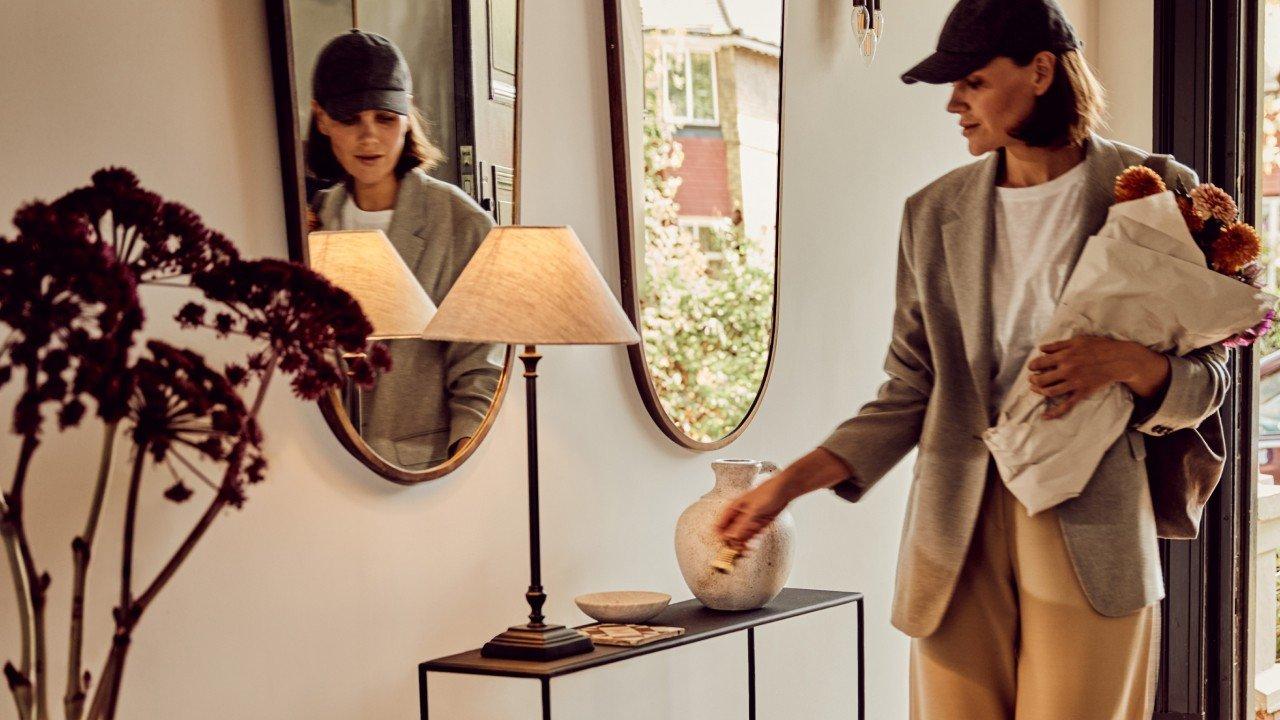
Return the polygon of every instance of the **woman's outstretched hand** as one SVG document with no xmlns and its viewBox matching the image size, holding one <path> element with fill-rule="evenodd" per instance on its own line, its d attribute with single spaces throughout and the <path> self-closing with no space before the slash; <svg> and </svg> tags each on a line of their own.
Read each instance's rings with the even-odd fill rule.
<svg viewBox="0 0 1280 720">
<path fill-rule="evenodd" d="M 723 542 L 747 555 L 752 547 L 751 540 L 769 525 L 791 501 L 809 492 L 833 486 L 852 476 L 853 472 L 845 462 L 824 448 L 816 448 L 738 497 L 725 508 L 715 525 L 715 530 Z"/>
<path fill-rule="evenodd" d="M 755 487 L 740 495 L 723 510 L 715 526 L 716 531 L 725 544 L 743 551 L 744 556 L 750 553 L 752 539 L 768 526 L 786 507 L 792 498 L 785 490 L 784 484 L 778 480 L 780 474 L 776 474 Z"/>
</svg>

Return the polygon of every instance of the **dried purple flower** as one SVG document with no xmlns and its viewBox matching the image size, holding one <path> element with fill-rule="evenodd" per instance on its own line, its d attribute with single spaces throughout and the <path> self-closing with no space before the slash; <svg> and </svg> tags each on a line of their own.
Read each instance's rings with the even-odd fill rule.
<svg viewBox="0 0 1280 720">
<path fill-rule="evenodd" d="M 24 391 L 15 407 L 14 428 L 19 435 L 36 436 L 42 424 L 41 405 L 59 405 L 58 422 L 64 428 L 78 424 L 86 411 L 82 399 L 86 395 L 97 401 L 97 414 L 110 423 L 123 417 L 130 390 L 130 375 L 127 371 L 128 353 L 143 320 L 134 277 L 109 246 L 97 241 L 83 214 L 63 211 L 41 202 L 20 207 L 13 220 L 20 233 L 14 238 L 0 237 L 0 322 L 13 330 L 0 347 L 0 387 L 13 377 L 13 368 L 25 371 Z"/>
<path fill-rule="evenodd" d="M 69 192 L 51 204 L 59 213 L 83 215 L 94 230 L 99 241 L 111 247 L 122 261 L 131 268 L 139 282 L 149 282 L 189 274 L 218 265 L 234 262 L 239 256 L 233 244 L 220 234 L 205 227 L 197 214 L 180 204 L 163 201 L 158 195 L 141 187 L 136 176 L 126 168 L 110 167 L 92 174 L 92 184 Z"/>
<path fill-rule="evenodd" d="M 133 428 L 131 434 L 140 452 L 149 453 L 156 463 L 168 463 L 173 455 L 189 470 L 195 465 L 182 454 L 188 449 L 208 461 L 225 461 L 239 451 L 247 466 L 261 459 L 261 434 L 255 420 L 250 414 L 230 381 L 207 365 L 199 354 L 158 341 L 149 341 L 146 346 L 149 355 L 138 360 L 135 367 L 137 382 L 130 411 Z M 243 502 L 243 486 L 252 476 L 243 470 L 224 478 L 218 489 L 238 508 Z"/>
<path fill-rule="evenodd" d="M 179 504 L 189 499 L 194 494 L 181 480 L 177 480 L 174 484 L 167 489 L 163 494 L 166 499 Z"/>
<path fill-rule="evenodd" d="M 329 389 L 341 386 L 344 380 L 337 358 L 339 352 L 366 354 L 382 352 L 367 346 L 372 327 L 353 297 L 303 265 L 275 259 L 262 259 L 221 265 L 193 274 L 191 282 L 211 299 L 224 305 L 229 312 L 219 314 L 210 327 L 220 334 L 237 333 L 268 342 L 269 350 L 265 353 L 255 353 L 247 359 L 248 371 L 258 374 L 265 372 L 274 358 L 280 371 L 292 376 L 292 389 L 302 399 L 316 399 Z M 360 379 L 371 383 L 376 375 L 376 367 L 361 359 L 358 371 Z"/>
</svg>

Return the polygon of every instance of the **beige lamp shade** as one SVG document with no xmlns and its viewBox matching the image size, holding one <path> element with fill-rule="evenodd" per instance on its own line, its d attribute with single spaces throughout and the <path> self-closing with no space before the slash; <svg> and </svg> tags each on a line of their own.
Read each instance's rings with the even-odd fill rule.
<svg viewBox="0 0 1280 720">
<path fill-rule="evenodd" d="M 308 251 L 310 267 L 353 296 L 373 325 L 374 331 L 369 339 L 418 338 L 436 312 L 436 307 L 382 230 L 354 230 L 350 231 L 319 231 L 308 234 Z"/>
<path fill-rule="evenodd" d="M 635 344 L 640 338 L 572 229 L 565 227 L 499 226 L 491 230 L 441 304 L 423 337 L 440 340 L 534 345 L 557 344 Z"/>
</svg>

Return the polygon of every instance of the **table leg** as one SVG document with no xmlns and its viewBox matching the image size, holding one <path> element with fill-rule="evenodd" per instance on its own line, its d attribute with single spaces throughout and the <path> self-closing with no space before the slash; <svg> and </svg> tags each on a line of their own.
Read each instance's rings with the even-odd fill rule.
<svg viewBox="0 0 1280 720">
<path fill-rule="evenodd" d="M 756 693 L 755 670 L 755 640 L 754 627 L 748 627 L 747 632 L 748 687 L 748 716 L 749 720 L 756 720 Z"/>
<path fill-rule="evenodd" d="M 427 685 L 427 672 L 419 667 L 418 674 L 419 701 L 420 705 L 420 720 L 429 720 Z"/>
<path fill-rule="evenodd" d="M 542 709 L 542 716 L 543 720 L 552 720 L 551 710 L 550 678 L 540 678 L 541 687 Z"/>
<path fill-rule="evenodd" d="M 864 664 L 865 654 L 864 631 L 864 614 L 863 597 L 856 598 L 857 623 L 857 720 L 863 720 L 865 716 L 865 683 Z"/>
</svg>

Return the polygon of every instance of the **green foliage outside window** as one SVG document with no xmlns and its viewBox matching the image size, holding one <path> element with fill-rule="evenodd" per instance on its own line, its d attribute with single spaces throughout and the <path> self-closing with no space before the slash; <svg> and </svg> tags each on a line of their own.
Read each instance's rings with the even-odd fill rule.
<svg viewBox="0 0 1280 720">
<path fill-rule="evenodd" d="M 679 226 L 675 196 L 682 180 L 675 175 L 683 163 L 683 150 L 674 135 L 674 127 L 660 120 L 655 82 L 646 82 L 644 137 L 644 273 L 640 295 L 642 338 L 651 376 L 665 413 L 691 438 L 708 443 L 731 433 L 746 415 L 756 397 L 767 365 L 773 318 L 774 260 L 772 247 L 744 233 L 740 225 L 716 227 L 699 234 Z M 653 57 L 646 54 L 646 68 L 653 73 Z"/>
</svg>

